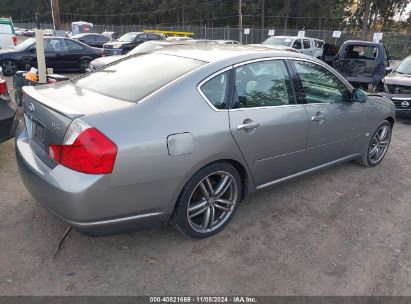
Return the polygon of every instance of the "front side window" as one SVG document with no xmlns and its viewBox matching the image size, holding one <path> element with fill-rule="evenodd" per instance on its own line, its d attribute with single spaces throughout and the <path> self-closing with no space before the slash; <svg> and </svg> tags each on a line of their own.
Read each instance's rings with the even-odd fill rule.
<svg viewBox="0 0 411 304">
<path fill-rule="evenodd" d="M 331 72 L 319 65 L 314 63 L 302 61 L 294 61 L 295 67 L 302 84 L 306 100 L 309 103 L 327 103 L 348 102 L 350 98 L 350 92 L 343 82 Z"/>
<path fill-rule="evenodd" d="M 136 103 L 144 97 L 166 85 L 176 79 L 205 64 L 205 62 L 187 58 L 168 55 L 152 53 L 148 54 L 128 56 L 124 59 L 115 62 L 75 80 L 72 81 L 76 86 L 118 99 Z"/>
<path fill-rule="evenodd" d="M 235 87 L 236 99 L 234 107 L 237 108 L 251 108 L 256 107 L 279 106 L 294 103 L 294 97 L 291 82 L 284 60 L 273 60 L 271 61 L 263 61 L 240 66 L 235 69 Z"/>
<path fill-rule="evenodd" d="M 371 60 L 375 60 L 377 56 L 378 51 L 376 47 L 367 45 L 347 45 L 346 49 L 345 50 L 345 54 L 344 58 L 347 59 L 354 59 Z"/>
<path fill-rule="evenodd" d="M 203 84 L 200 88 L 202 92 L 214 107 L 218 109 L 224 109 L 226 106 L 226 97 L 227 93 L 229 76 L 229 72 L 227 71 L 212 78 Z"/>
</svg>

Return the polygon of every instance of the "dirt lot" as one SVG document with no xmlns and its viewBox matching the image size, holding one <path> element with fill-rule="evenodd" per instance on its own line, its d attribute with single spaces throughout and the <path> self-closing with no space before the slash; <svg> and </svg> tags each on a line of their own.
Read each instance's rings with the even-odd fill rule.
<svg viewBox="0 0 411 304">
<path fill-rule="evenodd" d="M 411 295 L 411 121 L 399 120 L 395 126 L 391 148 L 384 162 L 376 168 L 366 169 L 350 163 L 267 189 L 248 198 L 242 203 L 233 221 L 218 235 L 206 240 L 195 240 L 184 237 L 172 229 L 155 230 L 102 238 L 89 238 L 72 230 L 58 255 L 51 261 L 55 249 L 66 228 L 65 224 L 48 213 L 25 190 L 17 171 L 12 140 L 0 145 L 0 295 L 140 295 L 144 294 L 203 295 Z"/>
</svg>

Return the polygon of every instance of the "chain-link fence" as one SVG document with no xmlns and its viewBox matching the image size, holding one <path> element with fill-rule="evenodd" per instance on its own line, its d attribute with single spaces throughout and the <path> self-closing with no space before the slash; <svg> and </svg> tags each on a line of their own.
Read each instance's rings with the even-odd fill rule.
<svg viewBox="0 0 411 304">
<path fill-rule="evenodd" d="M 193 38 L 198 39 L 233 40 L 242 41 L 243 44 L 254 44 L 261 43 L 269 37 L 269 29 L 253 28 L 249 28 L 249 34 L 245 35 L 243 29 L 235 28 L 227 26 L 225 27 L 209 27 L 205 26 L 201 27 L 197 26 L 172 26 L 150 25 L 94 25 L 93 32 L 100 33 L 106 31 L 113 31 L 122 34 L 135 31 L 141 31 L 149 29 L 190 32 L 194 33 Z M 386 45 L 391 55 L 399 58 L 403 58 L 411 53 L 411 41 L 408 41 L 405 33 L 397 32 L 384 32 L 381 42 Z M 315 38 L 321 39 L 329 43 L 335 44 L 340 46 L 344 41 L 351 39 L 360 39 L 360 32 L 356 32 L 342 31 L 341 37 L 337 39 L 332 37 L 333 31 L 329 30 L 317 30 L 305 29 L 305 36 Z M 275 29 L 275 35 L 297 36 L 299 29 Z M 15 26 L 25 28 L 35 28 L 35 23 L 16 23 Z M 53 24 L 47 24 L 43 23 L 41 28 L 53 28 Z M 64 28 L 70 32 L 71 24 L 65 24 Z M 368 33 L 368 40 L 372 40 L 372 33 Z"/>
</svg>

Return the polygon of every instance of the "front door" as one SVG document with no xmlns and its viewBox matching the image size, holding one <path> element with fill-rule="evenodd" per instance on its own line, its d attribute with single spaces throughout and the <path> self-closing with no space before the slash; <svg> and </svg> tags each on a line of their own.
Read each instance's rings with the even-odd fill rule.
<svg viewBox="0 0 411 304">
<path fill-rule="evenodd" d="M 257 62 L 238 65 L 234 68 L 235 84 L 232 104 L 229 110 L 230 130 L 246 161 L 252 173 L 257 187 L 301 171 L 308 134 L 309 124 L 304 105 L 297 104 L 292 83 L 285 60 L 262 60 Z"/>
<path fill-rule="evenodd" d="M 330 70 L 319 64 L 307 61 L 293 60 L 293 66 L 299 78 L 305 104 L 304 105 L 309 119 L 310 129 L 305 165 L 307 169 L 360 153 L 361 145 L 361 139 L 364 135 L 365 115 L 362 103 L 352 101 L 350 88 Z"/>
</svg>

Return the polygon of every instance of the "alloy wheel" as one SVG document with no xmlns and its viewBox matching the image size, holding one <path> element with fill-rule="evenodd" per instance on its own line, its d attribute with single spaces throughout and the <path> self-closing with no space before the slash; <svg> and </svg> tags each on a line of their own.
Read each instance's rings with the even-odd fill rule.
<svg viewBox="0 0 411 304">
<path fill-rule="evenodd" d="M 15 62 L 8 60 L 1 62 L 2 71 L 3 69 L 3 74 L 6 76 L 11 76 L 15 74 L 17 70 L 17 66 Z"/>
<path fill-rule="evenodd" d="M 207 176 L 198 183 L 190 197 L 187 210 L 187 216 L 189 224 L 195 231 L 202 233 L 213 231 L 217 229 L 227 221 L 235 208 L 238 194 L 237 187 L 237 182 L 233 176 L 226 172 L 220 171 L 211 174 Z"/>
<path fill-rule="evenodd" d="M 391 128 L 388 124 L 383 124 L 378 130 L 375 134 L 374 137 L 371 142 L 368 154 L 369 160 L 372 164 L 376 164 L 380 162 L 382 160 L 386 153 L 388 149 L 391 137 Z"/>
</svg>

